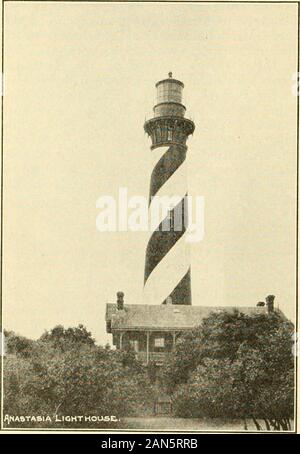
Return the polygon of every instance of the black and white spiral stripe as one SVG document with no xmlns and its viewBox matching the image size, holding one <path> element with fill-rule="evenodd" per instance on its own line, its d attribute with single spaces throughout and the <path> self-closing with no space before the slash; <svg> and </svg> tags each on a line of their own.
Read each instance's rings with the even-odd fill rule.
<svg viewBox="0 0 300 454">
<path fill-rule="evenodd" d="M 191 304 L 190 269 L 189 249 L 185 239 L 187 220 L 187 206 L 186 202 L 187 190 L 186 165 L 186 145 L 173 144 L 169 146 L 159 147 L 153 150 L 155 164 L 151 176 L 149 203 L 150 214 L 154 199 L 166 196 L 171 197 L 176 196 L 179 201 L 176 206 L 170 206 L 168 211 L 175 213 L 182 210 L 183 217 L 182 224 L 179 229 L 173 229 L 169 231 L 163 231 L 162 227 L 166 220 L 166 212 L 162 212 L 157 220 L 157 228 L 151 232 L 146 251 L 145 274 L 144 278 L 146 299 L 149 304 L 159 304 L 165 301 L 167 297 L 171 296 L 173 304 Z"/>
</svg>

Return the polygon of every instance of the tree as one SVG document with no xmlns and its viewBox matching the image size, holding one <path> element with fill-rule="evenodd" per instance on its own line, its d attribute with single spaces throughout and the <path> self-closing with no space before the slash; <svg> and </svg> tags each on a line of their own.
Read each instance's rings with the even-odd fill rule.
<svg viewBox="0 0 300 454">
<path fill-rule="evenodd" d="M 124 416 L 133 412 L 138 404 L 140 397 L 144 396 L 145 401 L 147 397 L 146 375 L 138 367 L 126 366 L 127 361 L 124 361 L 125 353 L 104 349 L 100 347 L 92 348 L 86 347 L 81 349 L 80 354 L 75 350 L 70 351 L 49 360 L 46 366 L 47 373 L 39 390 L 34 390 L 34 394 L 45 393 L 45 400 L 52 402 L 54 414 L 92 414 Z"/>
<path fill-rule="evenodd" d="M 5 346 L 5 353 L 8 354 L 17 354 L 23 357 L 27 357 L 30 356 L 34 347 L 34 341 L 23 336 L 21 336 L 11 331 L 4 330 Z"/>
<path fill-rule="evenodd" d="M 70 328 L 56 327 L 37 341 L 30 341 L 31 348 L 24 357 L 23 347 L 19 348 L 18 336 L 13 335 L 9 352 L 4 359 L 4 413 L 19 415 L 50 415 L 54 420 L 61 415 L 93 415 L 108 416 L 113 415 L 118 418 L 139 412 L 152 401 L 152 389 L 146 372 L 131 352 L 114 351 L 107 347 L 96 346 L 89 332 L 83 326 L 76 328 Z M 109 428 L 109 424 L 101 422 L 84 424 Z M 73 422 L 62 422 L 61 425 L 73 427 L 77 424 Z M 43 422 L 39 426 L 46 427 Z M 54 425 L 59 428 L 59 423 Z M 23 337 L 21 344 L 23 346 Z"/>
<path fill-rule="evenodd" d="M 57 325 L 51 330 L 46 332 L 40 337 L 40 341 L 45 342 L 51 344 L 54 348 L 64 352 L 84 345 L 89 346 L 95 346 L 95 341 L 92 337 L 91 333 L 81 324 L 79 324 L 78 327 L 71 327 L 66 329 L 61 325 Z"/>
<path fill-rule="evenodd" d="M 205 358 L 202 364 L 195 369 L 186 383 L 179 386 L 173 396 L 173 405 L 176 414 L 183 417 L 231 417 L 236 416 L 236 409 L 239 403 L 235 391 L 234 386 L 238 373 L 238 368 L 236 364 L 233 365 L 230 360 L 226 359 L 220 360 Z"/>
<path fill-rule="evenodd" d="M 290 429 L 290 419 L 293 414 L 293 372 L 294 364 L 292 352 L 293 340 L 292 342 L 293 325 L 277 314 L 262 314 L 246 315 L 237 311 L 231 313 L 223 311 L 217 313 L 213 313 L 196 329 L 182 336 L 174 354 L 164 368 L 163 376 L 170 392 L 173 392 L 174 407 L 177 414 L 183 416 L 224 416 L 233 418 L 240 417 L 244 419 L 252 418 L 258 430 L 262 428 L 258 420 L 263 420 L 267 429 Z"/>
</svg>

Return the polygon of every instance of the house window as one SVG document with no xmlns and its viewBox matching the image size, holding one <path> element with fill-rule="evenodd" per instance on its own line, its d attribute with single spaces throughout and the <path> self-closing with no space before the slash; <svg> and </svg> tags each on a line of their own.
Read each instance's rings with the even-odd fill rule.
<svg viewBox="0 0 300 454">
<path fill-rule="evenodd" d="M 163 338 L 155 338 L 154 341 L 154 345 L 155 347 L 159 347 L 163 348 L 165 345 L 165 339 Z"/>
</svg>

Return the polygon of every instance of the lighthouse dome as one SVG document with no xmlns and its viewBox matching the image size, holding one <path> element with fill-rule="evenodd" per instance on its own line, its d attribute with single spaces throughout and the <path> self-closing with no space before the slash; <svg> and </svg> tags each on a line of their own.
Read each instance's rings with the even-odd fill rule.
<svg viewBox="0 0 300 454">
<path fill-rule="evenodd" d="M 157 103 L 154 109 L 154 113 L 155 117 L 166 116 L 178 116 L 183 117 L 185 113 L 185 108 L 182 104 L 182 92 L 184 85 L 181 81 L 172 78 L 172 73 L 170 72 L 168 78 L 160 81 L 156 83 L 157 95 Z"/>
</svg>

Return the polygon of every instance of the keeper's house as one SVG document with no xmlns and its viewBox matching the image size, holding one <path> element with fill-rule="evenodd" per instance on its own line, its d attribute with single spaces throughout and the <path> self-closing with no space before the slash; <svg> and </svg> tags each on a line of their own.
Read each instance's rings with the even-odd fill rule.
<svg viewBox="0 0 300 454">
<path fill-rule="evenodd" d="M 112 334 L 113 338 L 113 344 L 118 349 L 131 350 L 135 352 L 137 359 L 146 365 L 150 362 L 161 366 L 164 360 L 173 350 L 177 339 L 181 333 L 200 325 L 201 321 L 205 318 L 212 312 L 216 312 L 224 309 L 229 312 L 238 309 L 237 307 L 217 307 L 182 305 L 167 304 L 157 305 L 131 304 L 124 304 L 124 293 L 118 292 L 117 304 L 107 304 L 106 309 L 106 320 L 107 332 Z M 257 306 L 239 308 L 244 313 L 248 315 L 262 313 L 274 312 L 274 297 L 267 297 L 267 298 L 267 304 L 259 302 Z"/>
</svg>

